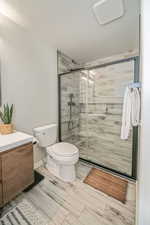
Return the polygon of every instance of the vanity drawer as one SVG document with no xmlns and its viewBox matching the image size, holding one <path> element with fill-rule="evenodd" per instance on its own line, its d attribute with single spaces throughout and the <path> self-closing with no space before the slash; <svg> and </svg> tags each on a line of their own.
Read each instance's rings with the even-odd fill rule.
<svg viewBox="0 0 150 225">
<path fill-rule="evenodd" d="M 13 199 L 13 198 L 27 187 L 34 182 L 33 163 L 33 147 L 32 143 L 17 148 L 10 151 L 2 155 L 1 154 L 1 159 L 2 167 L 1 165 L 2 170 L 3 190 L 3 202 L 4 204 L 8 202 Z"/>
</svg>

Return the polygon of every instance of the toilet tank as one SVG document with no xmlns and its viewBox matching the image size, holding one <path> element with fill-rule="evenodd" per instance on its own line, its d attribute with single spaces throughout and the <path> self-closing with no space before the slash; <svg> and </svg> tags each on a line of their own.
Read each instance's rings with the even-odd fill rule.
<svg viewBox="0 0 150 225">
<path fill-rule="evenodd" d="M 55 124 L 50 124 L 52 125 L 41 126 L 43 127 L 34 128 L 33 131 L 34 135 L 39 142 L 39 146 L 43 147 L 47 147 L 56 143 L 57 137 L 57 125 Z"/>
</svg>

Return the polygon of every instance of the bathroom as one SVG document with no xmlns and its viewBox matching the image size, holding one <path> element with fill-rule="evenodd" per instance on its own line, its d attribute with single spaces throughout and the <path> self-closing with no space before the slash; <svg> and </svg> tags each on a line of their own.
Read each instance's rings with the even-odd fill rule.
<svg viewBox="0 0 150 225">
<path fill-rule="evenodd" d="M 150 199 L 150 184 L 148 179 L 150 166 L 149 159 L 149 129 L 150 121 L 148 112 L 150 108 L 149 97 L 149 38 L 149 15 L 150 5 L 147 0 L 91 0 L 75 1 L 71 0 L 59 1 L 39 1 L 0 0 L 0 106 L 0 111 L 4 112 L 4 104 L 10 108 L 13 103 L 11 134 L 0 134 L 1 181 L 0 186 L 1 217 L 0 224 L 75 225 L 150 225 L 149 205 Z M 141 99 L 140 116 L 138 124 L 131 129 L 127 138 L 121 137 L 125 91 L 128 86 L 134 84 L 139 85 L 137 89 Z M 0 130 L 7 126 L 1 121 Z M 61 155 L 61 162 L 53 159 Z"/>
</svg>

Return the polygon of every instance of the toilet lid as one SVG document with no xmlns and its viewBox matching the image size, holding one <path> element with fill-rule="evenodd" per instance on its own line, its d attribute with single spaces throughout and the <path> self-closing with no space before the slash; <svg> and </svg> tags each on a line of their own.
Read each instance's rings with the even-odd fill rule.
<svg viewBox="0 0 150 225">
<path fill-rule="evenodd" d="M 52 146 L 52 150 L 54 154 L 55 153 L 56 155 L 63 156 L 72 156 L 77 153 L 78 153 L 78 148 L 72 144 L 63 142 L 59 143 L 58 143 Z"/>
</svg>

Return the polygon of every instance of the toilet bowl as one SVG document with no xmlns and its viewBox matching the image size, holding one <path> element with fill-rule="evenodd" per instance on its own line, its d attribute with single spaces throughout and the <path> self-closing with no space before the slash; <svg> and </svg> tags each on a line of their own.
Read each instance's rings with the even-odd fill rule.
<svg viewBox="0 0 150 225">
<path fill-rule="evenodd" d="M 75 164 L 78 162 L 79 158 L 79 151 L 77 147 L 72 144 L 63 142 L 57 143 L 56 144 L 57 134 L 57 125 L 55 124 L 51 124 L 53 125 L 49 125 L 37 128 L 34 128 L 34 134 L 37 139 L 39 143 L 39 146 L 46 150 L 47 156 L 47 162 L 46 166 L 48 170 L 56 176 L 63 180 L 63 181 L 70 182 L 74 181 L 76 179 Z"/>
<path fill-rule="evenodd" d="M 54 144 L 54 145 L 47 148 L 46 147 L 47 153 L 47 169 L 53 173 L 55 175 L 63 180 L 67 182 L 71 182 L 75 180 L 76 176 L 75 169 L 75 164 L 78 162 L 79 158 L 79 152 L 77 148 L 73 145 L 68 143 L 62 142 L 60 143 Z"/>
</svg>

